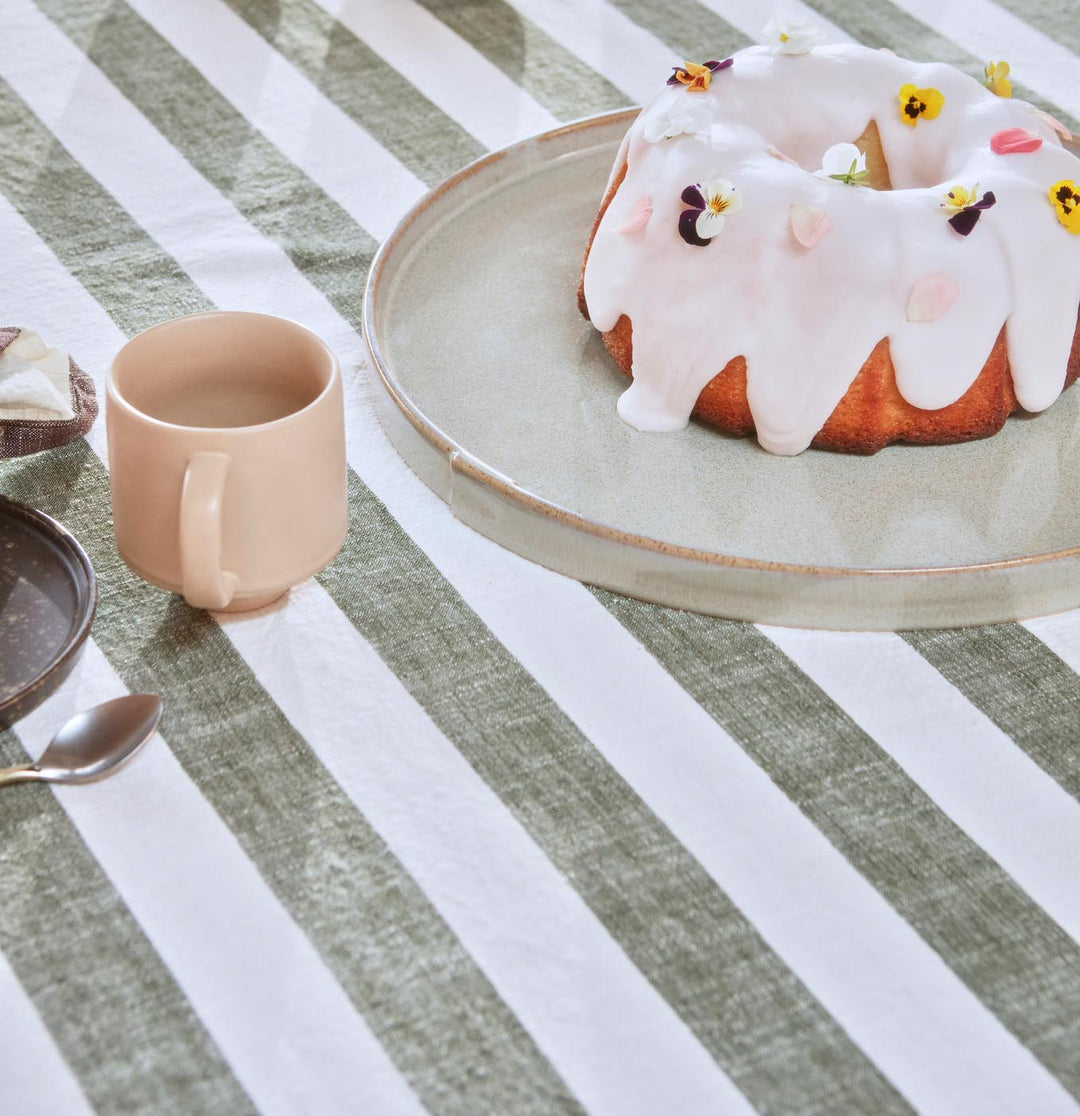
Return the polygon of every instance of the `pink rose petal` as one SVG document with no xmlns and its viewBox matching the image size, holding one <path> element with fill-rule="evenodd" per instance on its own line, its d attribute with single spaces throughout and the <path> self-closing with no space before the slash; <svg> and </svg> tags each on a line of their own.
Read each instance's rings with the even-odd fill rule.
<svg viewBox="0 0 1080 1116">
<path fill-rule="evenodd" d="M 1067 127 L 1051 115 L 1043 110 L 1029 106 L 1030 110 L 1036 117 L 1044 122 L 1054 131 L 1060 135 L 1065 139 L 1072 139 L 1072 133 Z"/>
<path fill-rule="evenodd" d="M 789 164 L 798 166 L 797 161 L 789 157 L 782 152 L 774 145 L 770 144 L 765 149 L 767 154 L 779 160 Z"/>
<path fill-rule="evenodd" d="M 990 142 L 991 149 L 995 154 L 1002 155 L 1017 153 L 1029 153 L 1038 150 L 1043 144 L 1042 138 L 1033 133 L 1021 128 L 1010 128 L 998 132 L 993 135 Z"/>
<path fill-rule="evenodd" d="M 647 225 L 653 213 L 653 206 L 651 197 L 641 197 L 634 204 L 626 220 L 615 228 L 615 232 L 623 234 L 631 234 L 639 231 Z"/>
<path fill-rule="evenodd" d="M 790 218 L 793 235 L 800 244 L 807 248 L 812 248 L 830 231 L 832 224 L 827 213 L 815 208 L 799 204 L 792 204 L 790 208 Z"/>
<path fill-rule="evenodd" d="M 951 306 L 959 294 L 959 286 L 948 276 L 938 272 L 918 279 L 913 287 L 906 306 L 906 319 L 912 322 L 932 323 L 942 317 Z"/>
</svg>

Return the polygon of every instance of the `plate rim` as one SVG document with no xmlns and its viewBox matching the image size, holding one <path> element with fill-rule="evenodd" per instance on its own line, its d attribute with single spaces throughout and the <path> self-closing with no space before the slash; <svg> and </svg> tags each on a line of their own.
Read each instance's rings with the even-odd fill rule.
<svg viewBox="0 0 1080 1116">
<path fill-rule="evenodd" d="M 62 681 L 80 653 L 92 627 L 98 601 L 98 584 L 96 574 L 84 549 L 71 532 L 51 516 L 29 505 L 0 494 L 0 517 L 9 516 L 28 524 L 54 545 L 66 553 L 83 576 L 83 580 L 75 582 L 79 606 L 72 618 L 72 624 L 60 648 L 41 671 L 8 698 L 0 702 L 0 726 L 10 725 L 31 711 L 52 692 L 48 683 Z"/>
<path fill-rule="evenodd" d="M 584 117 L 481 156 L 442 181 L 407 211 L 378 249 L 367 277 L 362 306 L 363 338 L 374 369 L 383 387 L 415 431 L 440 453 L 453 458 L 455 468 L 527 510 L 598 538 L 652 553 L 723 568 L 786 574 L 801 578 L 918 579 L 1009 570 L 1080 557 L 1080 544 L 1051 551 L 974 563 L 945 566 L 862 567 L 805 564 L 743 557 L 666 541 L 603 523 L 536 495 L 480 460 L 450 437 L 411 400 L 393 374 L 375 328 L 376 306 L 383 272 L 401 240 L 431 206 L 479 172 L 512 155 L 554 140 L 624 123 L 628 126 L 641 110 L 631 107 Z"/>
</svg>

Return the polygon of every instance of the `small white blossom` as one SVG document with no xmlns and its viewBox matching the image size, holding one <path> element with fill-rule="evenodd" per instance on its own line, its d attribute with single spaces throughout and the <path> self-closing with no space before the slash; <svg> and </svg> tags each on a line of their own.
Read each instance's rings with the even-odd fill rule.
<svg viewBox="0 0 1080 1116">
<path fill-rule="evenodd" d="M 817 177 L 843 182 L 850 185 L 859 185 L 867 175 L 866 156 L 852 143 L 840 143 L 830 147 L 823 155 L 822 168 L 814 173 Z"/>
<path fill-rule="evenodd" d="M 807 18 L 790 14 L 775 12 L 763 30 L 764 41 L 774 53 L 792 55 L 805 53 L 823 41 L 823 36 L 815 23 Z"/>
<path fill-rule="evenodd" d="M 685 97 L 679 97 L 649 110 L 643 121 L 643 135 L 648 142 L 655 143 L 685 134 L 694 136 L 703 134 L 707 127 L 706 112 L 695 104 L 689 104 Z"/>
</svg>

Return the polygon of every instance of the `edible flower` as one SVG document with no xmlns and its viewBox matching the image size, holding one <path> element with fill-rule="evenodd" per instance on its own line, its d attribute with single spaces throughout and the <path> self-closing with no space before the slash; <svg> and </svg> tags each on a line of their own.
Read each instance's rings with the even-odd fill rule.
<svg viewBox="0 0 1080 1116">
<path fill-rule="evenodd" d="M 684 98 L 677 98 L 674 102 L 649 111 L 643 120 L 643 135 L 648 142 L 655 143 L 685 134 L 693 136 L 703 134 L 707 125 L 706 114 L 701 111 L 703 106 L 700 102 L 692 103 Z"/>
<path fill-rule="evenodd" d="M 940 319 L 955 301 L 959 294 L 959 288 L 953 279 L 942 273 L 935 273 L 923 277 L 916 281 L 910 293 L 904 313 L 908 322 L 932 323 Z"/>
<path fill-rule="evenodd" d="M 727 216 L 738 212 L 742 207 L 741 195 L 733 183 L 723 178 L 717 178 L 705 184 L 694 184 L 685 188 L 681 195 L 682 201 L 689 207 L 679 215 L 679 233 L 686 243 L 697 246 L 707 246 L 711 239 L 722 231 Z"/>
<path fill-rule="evenodd" d="M 984 67 L 985 77 L 984 83 L 991 92 L 1000 97 L 1011 98 L 1012 94 L 1012 86 L 1009 80 L 1010 67 L 1008 62 L 1002 61 L 988 61 Z"/>
<path fill-rule="evenodd" d="M 672 75 L 666 80 L 668 85 L 684 85 L 688 92 L 706 92 L 710 87 L 713 74 L 732 66 L 734 59 L 730 57 L 721 61 L 711 60 L 701 64 L 686 61 L 682 67 L 674 67 Z"/>
<path fill-rule="evenodd" d="M 1020 153 L 1030 153 L 1038 150 L 1043 145 L 1043 139 L 1036 134 L 1022 128 L 1010 128 L 996 132 L 991 138 L 990 145 L 992 150 L 995 154 L 1002 155 Z"/>
<path fill-rule="evenodd" d="M 648 223 L 653 213 L 653 205 L 651 197 L 645 196 L 638 199 L 634 204 L 625 220 L 614 229 L 616 233 L 627 235 L 641 231 Z"/>
<path fill-rule="evenodd" d="M 1072 234 L 1080 234 L 1080 187 L 1075 181 L 1063 180 L 1054 184 L 1048 192 L 1050 200 L 1055 208 L 1059 222 Z"/>
<path fill-rule="evenodd" d="M 866 156 L 852 143 L 839 143 L 828 148 L 822 157 L 822 168 L 814 174 L 820 178 L 838 181 L 850 185 L 861 185 L 869 173 L 866 166 Z"/>
<path fill-rule="evenodd" d="M 1069 128 L 1054 117 L 1048 113 L 1031 105 L 1027 105 L 1028 111 L 1030 112 L 1049 127 L 1056 133 L 1066 140 L 1071 140 L 1073 137 Z"/>
<path fill-rule="evenodd" d="M 813 21 L 804 17 L 775 12 L 763 29 L 764 40 L 774 54 L 797 55 L 807 53 L 824 38 L 817 26 Z"/>
<path fill-rule="evenodd" d="M 959 185 L 952 186 L 945 196 L 945 200 L 939 206 L 951 215 L 948 222 L 956 232 L 965 237 L 969 235 L 977 223 L 982 212 L 996 204 L 996 198 L 993 192 L 988 191 L 978 198 L 978 184 L 970 188 Z"/>
<path fill-rule="evenodd" d="M 900 115 L 903 121 L 913 128 L 922 116 L 929 120 L 938 117 L 945 102 L 943 94 L 935 88 L 918 88 L 909 83 L 902 86 L 898 93 Z"/>
<path fill-rule="evenodd" d="M 790 209 L 790 222 L 793 235 L 797 242 L 806 248 L 812 248 L 824 238 L 832 228 L 831 220 L 826 212 L 816 208 L 800 204 L 791 204 Z"/>
</svg>

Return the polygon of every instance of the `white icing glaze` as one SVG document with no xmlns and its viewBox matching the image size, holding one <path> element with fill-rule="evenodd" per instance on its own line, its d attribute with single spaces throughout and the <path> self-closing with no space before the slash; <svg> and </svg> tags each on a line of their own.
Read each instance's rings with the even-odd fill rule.
<svg viewBox="0 0 1080 1116">
<path fill-rule="evenodd" d="M 944 64 L 918 64 L 857 45 L 835 44 L 795 56 L 774 55 L 765 47 L 749 47 L 700 94 L 665 86 L 630 129 L 612 174 L 626 161 L 626 175 L 597 230 L 585 269 L 584 290 L 592 322 L 605 332 L 625 313 L 633 323 L 633 384 L 618 401 L 619 416 L 641 430 L 681 430 L 705 384 L 736 355 L 747 358 L 748 399 L 762 447 L 777 454 L 796 454 L 807 448 L 879 340 L 888 338 L 899 390 L 913 406 L 935 410 L 959 399 L 979 374 L 1004 323 L 1016 396 L 1027 411 L 1043 410 L 1060 394 L 1080 300 L 1080 239 L 1061 226 L 1046 191 L 1060 179 L 1080 180 L 1080 161 L 1062 147 L 1053 131 L 1022 101 L 998 98 L 973 79 Z M 826 148 L 858 138 L 872 119 L 877 123 L 894 190 L 883 192 L 814 177 Z M 677 233 L 684 187 L 720 177 L 734 182 L 744 203 L 706 247 L 689 245 Z M 966 238 L 953 232 L 939 203 L 951 185 L 977 185 L 998 199 Z M 905 313 L 914 285 L 931 275 L 944 275 L 956 283 L 957 298 L 935 322 L 909 321 Z M 649 143 L 643 133 L 650 118 L 669 118 L 688 98 L 707 120 L 702 133 Z M 946 101 L 939 116 L 909 125 L 900 118 L 898 92 L 906 83 L 939 89 Z M 828 236 L 806 249 L 791 234 L 792 205 L 822 211 L 832 224 Z M 1014 126 L 1040 134 L 1045 143 L 1033 153 L 995 155 L 988 144 L 995 133 Z M 653 218 L 633 237 L 615 233 L 642 196 L 652 197 Z M 771 155 L 777 150 L 795 160 L 794 166 Z"/>
</svg>

